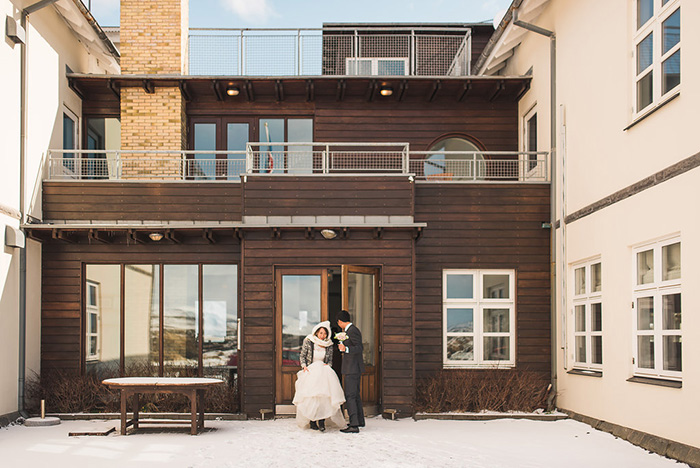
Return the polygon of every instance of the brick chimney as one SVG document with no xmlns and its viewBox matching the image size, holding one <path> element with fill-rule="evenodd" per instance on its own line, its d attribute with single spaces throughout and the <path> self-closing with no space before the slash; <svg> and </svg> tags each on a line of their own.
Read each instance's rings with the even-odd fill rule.
<svg viewBox="0 0 700 468">
<path fill-rule="evenodd" d="M 162 155 L 144 154 L 123 155 L 122 172 L 124 176 L 149 176 L 154 179 L 180 175 L 181 164 L 161 161 L 146 161 L 146 159 L 165 159 L 172 160 L 180 157 L 179 151 L 186 148 L 186 124 L 185 103 L 179 87 L 162 87 L 154 86 L 151 94 L 142 87 L 122 87 L 121 92 L 121 138 L 122 150 L 172 150 L 177 152 Z M 121 44 L 121 75 L 182 75 L 187 73 L 188 7 L 188 0 L 121 0 L 120 40 Z"/>
</svg>

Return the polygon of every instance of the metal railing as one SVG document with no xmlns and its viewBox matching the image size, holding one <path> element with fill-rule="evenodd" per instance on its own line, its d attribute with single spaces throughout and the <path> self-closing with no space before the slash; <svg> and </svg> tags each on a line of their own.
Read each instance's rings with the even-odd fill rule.
<svg viewBox="0 0 700 468">
<path fill-rule="evenodd" d="M 467 28 L 426 28 L 370 27 L 360 29 L 339 27 L 318 29 L 227 29 L 195 28 L 190 30 L 189 41 L 189 71 L 190 75 L 225 76 L 311 76 L 324 75 L 347 76 L 463 76 L 471 74 L 471 30 Z"/>
<path fill-rule="evenodd" d="M 48 180 L 159 180 L 238 181 L 245 175 L 269 175 L 282 176 L 305 175 L 378 175 L 405 174 L 426 182 L 507 182 L 536 183 L 549 182 L 549 161 L 547 152 L 503 152 L 411 151 L 407 143 L 376 143 L 256 142 L 246 144 L 246 151 L 180 151 L 146 150 L 142 151 L 78 150 L 50 150 L 48 154 Z"/>
</svg>

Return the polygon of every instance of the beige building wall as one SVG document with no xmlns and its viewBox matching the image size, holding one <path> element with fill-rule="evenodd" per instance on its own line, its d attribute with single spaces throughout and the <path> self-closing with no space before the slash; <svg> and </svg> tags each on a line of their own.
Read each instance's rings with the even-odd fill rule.
<svg viewBox="0 0 700 468">
<path fill-rule="evenodd" d="M 80 21 L 81 15 L 72 2 L 61 2 L 56 7 L 48 6 L 29 16 L 26 29 L 27 57 L 26 98 L 25 213 L 41 220 L 41 182 L 46 170 L 45 165 L 47 150 L 62 147 L 63 112 L 73 112 L 79 120 L 81 116 L 81 99 L 67 86 L 66 68 L 85 73 L 112 73 L 119 68 L 115 59 L 105 59 L 104 51 L 97 51 L 99 44 L 80 42 L 58 11 L 62 8 Z M 3 66 L 0 81 L 2 92 L 2 112 L 0 116 L 0 160 L 2 164 L 0 175 L 0 292 L 0 416 L 16 412 L 18 408 L 19 340 L 19 249 L 5 246 L 5 226 L 20 228 L 20 150 L 21 80 L 20 47 L 5 36 L 4 20 L 7 15 L 19 22 L 22 8 L 34 2 L 15 0 L 0 0 L 0 16 L 3 20 L 3 35 L 0 44 L 0 62 Z M 41 276 L 41 244 L 27 239 L 26 374 L 28 378 L 40 372 Z"/>
<path fill-rule="evenodd" d="M 694 211 L 695 200 L 700 199 L 700 168 L 696 168 L 557 229 L 557 353 L 558 407 L 698 447 L 700 435 L 696 428 L 700 410 L 696 402 L 700 389 L 700 320 L 695 312 L 700 308 L 700 296 L 695 286 L 700 278 L 700 217 Z M 586 0 L 524 0 L 522 20 L 555 31 L 557 43 L 557 216 L 558 220 L 700 152 L 697 134 L 697 110 L 700 105 L 700 90 L 694 85 L 700 78 L 700 31 L 692 25 L 700 13 L 700 2 L 685 0 L 670 5 L 681 8 L 681 77 L 680 94 L 645 117 L 635 114 L 635 66 L 636 0 Z M 636 311 L 633 307 L 635 279 L 636 246 L 677 235 L 681 240 L 682 389 L 627 381 L 635 375 Z M 573 268 L 578 262 L 599 257 L 602 264 L 603 347 L 602 377 L 570 374 L 574 366 L 573 313 Z M 522 118 L 535 105 L 538 113 L 538 149 L 549 150 L 549 39 L 530 32 L 515 40 L 515 28 L 502 36 L 500 47 L 509 41 L 520 42 L 499 75 L 524 75 L 532 66 L 533 78 L 531 90 L 521 99 L 520 112 Z"/>
</svg>

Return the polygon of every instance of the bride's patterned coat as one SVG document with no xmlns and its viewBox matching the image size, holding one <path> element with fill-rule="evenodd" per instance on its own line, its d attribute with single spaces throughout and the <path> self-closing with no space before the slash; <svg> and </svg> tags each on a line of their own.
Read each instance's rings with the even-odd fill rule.
<svg viewBox="0 0 700 468">
<path fill-rule="evenodd" d="M 306 337 L 303 342 L 302 347 L 300 354 L 300 363 L 302 367 L 308 367 L 313 361 L 313 343 Z M 333 352 L 333 346 L 328 346 L 330 347 L 326 347 L 326 353 L 323 362 L 326 364 L 332 364 Z"/>
</svg>

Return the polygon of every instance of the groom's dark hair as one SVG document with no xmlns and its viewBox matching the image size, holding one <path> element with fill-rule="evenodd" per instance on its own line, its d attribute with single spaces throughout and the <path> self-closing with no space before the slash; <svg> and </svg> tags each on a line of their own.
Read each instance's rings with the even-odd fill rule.
<svg viewBox="0 0 700 468">
<path fill-rule="evenodd" d="M 351 318 L 349 312 L 346 310 L 341 310 L 337 315 L 336 320 L 339 320 L 343 322 L 350 322 Z"/>
</svg>

